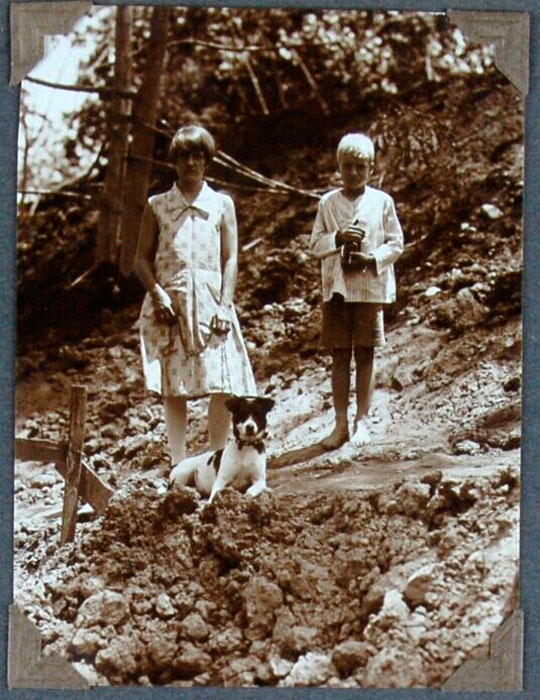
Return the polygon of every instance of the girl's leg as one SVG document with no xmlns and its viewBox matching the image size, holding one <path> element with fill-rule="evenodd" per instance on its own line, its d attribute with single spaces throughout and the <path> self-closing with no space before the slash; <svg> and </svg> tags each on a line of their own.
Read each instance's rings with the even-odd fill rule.
<svg viewBox="0 0 540 700">
<path fill-rule="evenodd" d="M 208 430 L 210 450 L 215 451 L 224 448 L 228 438 L 230 427 L 230 415 L 225 403 L 230 396 L 227 394 L 211 394 L 208 409 Z"/>
<path fill-rule="evenodd" d="M 174 465 L 186 458 L 187 403 L 186 398 L 177 396 L 163 397 L 166 427 L 172 463 Z"/>
<path fill-rule="evenodd" d="M 346 349 L 334 348 L 332 352 L 332 391 L 336 422 L 334 429 L 330 435 L 321 441 L 323 445 L 326 449 L 336 449 L 345 443 L 349 439 L 347 412 L 348 410 L 350 386 L 350 372 L 352 352 L 351 349 Z"/>
<path fill-rule="evenodd" d="M 365 419 L 368 413 L 373 392 L 374 368 L 374 347 L 355 346 L 354 351 L 356 370 L 356 400 L 357 408 L 354 427 L 354 433 L 351 441 L 354 445 L 359 446 L 366 444 L 370 442 L 370 438 Z"/>
</svg>

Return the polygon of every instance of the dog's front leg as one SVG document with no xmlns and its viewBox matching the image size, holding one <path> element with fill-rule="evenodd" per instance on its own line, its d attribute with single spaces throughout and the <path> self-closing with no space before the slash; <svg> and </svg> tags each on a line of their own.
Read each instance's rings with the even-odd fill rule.
<svg viewBox="0 0 540 700">
<path fill-rule="evenodd" d="M 222 474 L 218 473 L 211 490 L 211 492 L 207 503 L 211 503 L 215 496 L 219 491 L 224 489 L 228 484 L 230 480 L 224 478 Z"/>
<path fill-rule="evenodd" d="M 217 493 L 225 487 L 225 484 L 220 484 L 216 481 L 213 486 L 212 489 L 211 493 L 208 500 L 208 504 L 210 504 L 214 498 Z"/>
<path fill-rule="evenodd" d="M 208 503 L 211 503 L 218 492 L 226 487 L 233 482 L 238 472 L 238 456 L 230 447 L 225 449 L 222 456 L 220 465 L 210 492 Z"/>
<path fill-rule="evenodd" d="M 253 483 L 246 492 L 245 495 L 251 497 L 255 497 L 259 495 L 266 487 L 266 482 L 265 478 L 261 478 L 253 482 Z"/>
<path fill-rule="evenodd" d="M 252 483 L 245 493 L 246 496 L 251 497 L 257 497 L 266 487 L 266 459 L 264 453 L 256 460 L 254 467 L 251 471 L 250 478 L 251 476 Z"/>
</svg>

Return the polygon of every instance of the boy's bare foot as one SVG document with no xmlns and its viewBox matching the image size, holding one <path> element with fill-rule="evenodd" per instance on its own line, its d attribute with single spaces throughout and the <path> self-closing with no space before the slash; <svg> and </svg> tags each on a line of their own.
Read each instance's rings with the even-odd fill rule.
<svg viewBox="0 0 540 700">
<path fill-rule="evenodd" d="M 367 427 L 365 419 L 361 418 L 354 422 L 355 423 L 353 435 L 351 439 L 351 444 L 355 447 L 360 447 L 368 444 L 372 441 Z"/>
<path fill-rule="evenodd" d="M 330 450 L 338 449 L 349 440 L 349 433 L 347 424 L 342 425 L 337 423 L 332 432 L 325 439 L 321 440 L 321 444 L 325 449 Z"/>
</svg>

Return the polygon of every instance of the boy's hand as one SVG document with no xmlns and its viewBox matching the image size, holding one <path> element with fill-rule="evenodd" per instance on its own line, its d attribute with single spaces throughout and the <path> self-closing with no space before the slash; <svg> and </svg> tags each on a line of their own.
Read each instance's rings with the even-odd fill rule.
<svg viewBox="0 0 540 700">
<path fill-rule="evenodd" d="M 347 233 L 355 235 L 358 235 L 362 237 L 362 240 L 365 236 L 365 230 L 361 227 L 357 221 L 352 221 L 348 226 L 346 230 L 346 234 Z"/>
<path fill-rule="evenodd" d="M 336 235 L 336 244 L 338 247 L 346 243 L 353 243 L 360 246 L 364 239 L 365 235 L 365 231 L 360 226 L 353 222 L 343 231 L 338 231 Z"/>
<path fill-rule="evenodd" d="M 360 246 L 363 240 L 363 236 L 362 233 L 357 233 L 350 230 L 352 229 L 348 229 L 344 232 L 338 231 L 336 234 L 336 246 L 338 247 L 346 243 L 353 243 Z"/>
</svg>

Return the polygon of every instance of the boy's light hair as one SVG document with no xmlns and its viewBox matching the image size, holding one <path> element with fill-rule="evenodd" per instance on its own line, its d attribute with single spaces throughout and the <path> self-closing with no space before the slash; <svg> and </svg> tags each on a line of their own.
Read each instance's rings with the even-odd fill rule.
<svg viewBox="0 0 540 700">
<path fill-rule="evenodd" d="M 337 148 L 337 157 L 339 161 L 341 155 L 349 154 L 359 158 L 368 160 L 372 163 L 374 160 L 374 155 L 375 151 L 373 142 L 367 135 L 360 133 L 350 133 L 343 136 L 340 141 Z"/>
</svg>

